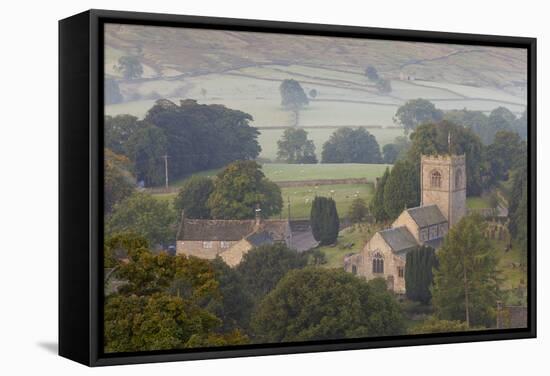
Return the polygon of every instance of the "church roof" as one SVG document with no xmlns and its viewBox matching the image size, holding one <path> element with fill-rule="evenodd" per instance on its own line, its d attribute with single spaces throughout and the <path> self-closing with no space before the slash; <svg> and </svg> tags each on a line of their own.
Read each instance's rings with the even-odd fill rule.
<svg viewBox="0 0 550 376">
<path fill-rule="evenodd" d="M 406 227 L 403 226 L 379 231 L 379 233 L 383 238 L 388 245 L 392 248 L 393 252 L 400 252 L 419 246 L 415 238 Z"/>
<path fill-rule="evenodd" d="M 421 228 L 436 224 L 447 222 L 447 220 L 441 212 L 437 205 L 433 204 L 432 205 L 422 206 L 411 208 L 406 210 L 419 227 Z"/>
</svg>

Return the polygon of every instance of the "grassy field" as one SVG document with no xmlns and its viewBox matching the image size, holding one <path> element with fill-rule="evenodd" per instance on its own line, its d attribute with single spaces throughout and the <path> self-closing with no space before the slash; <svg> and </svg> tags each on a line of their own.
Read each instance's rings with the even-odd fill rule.
<svg viewBox="0 0 550 376">
<path fill-rule="evenodd" d="M 371 181 L 382 175 L 389 165 L 376 164 L 263 164 L 262 169 L 268 179 L 275 181 L 291 181 L 327 179 L 366 178 Z M 282 188 L 282 196 L 285 204 L 282 215 L 285 219 L 288 215 L 287 203 L 290 198 L 291 218 L 309 218 L 311 203 L 315 195 L 331 197 L 335 199 L 340 217 L 345 216 L 353 199 L 360 197 L 369 202 L 373 194 L 373 184 L 338 184 L 336 185 L 307 186 Z M 157 199 L 172 201 L 176 193 L 160 193 L 154 195 Z M 213 177 L 222 169 L 214 169 L 201 172 L 193 175 Z M 187 179 L 172 182 L 171 187 L 180 187 Z"/>
<path fill-rule="evenodd" d="M 292 164 L 270 163 L 266 163 L 262 165 L 262 170 L 268 179 L 272 181 L 293 181 L 325 179 L 366 178 L 373 181 L 377 177 L 382 176 L 386 168 L 392 166 L 383 164 Z M 213 169 L 192 174 L 195 176 L 200 176 L 213 177 L 223 169 Z M 172 182 L 171 186 L 180 187 L 187 178 Z"/>
<path fill-rule="evenodd" d="M 311 204 L 315 196 L 333 197 L 336 203 L 338 214 L 341 219 L 346 216 L 352 201 L 356 198 L 363 198 L 367 203 L 371 200 L 373 193 L 373 186 L 370 184 L 340 184 L 338 185 L 324 185 L 316 187 L 311 186 L 283 188 L 281 189 L 284 203 L 284 209 L 282 215 L 283 218 L 288 217 L 288 207 L 287 203 L 290 199 L 291 215 L 291 219 L 305 219 L 309 218 L 311 209 Z M 276 219 L 280 216 L 274 216 Z"/>
<path fill-rule="evenodd" d="M 373 236 L 375 232 L 382 228 L 382 226 L 373 224 L 358 224 L 340 231 L 336 245 L 332 246 L 325 246 L 319 247 L 319 250 L 324 253 L 327 263 L 323 265 L 323 267 L 332 268 L 342 268 L 345 255 L 352 253 L 356 253 L 360 252 L 367 241 Z"/>
<path fill-rule="evenodd" d="M 467 200 L 467 208 L 470 209 L 483 209 L 490 208 L 490 205 L 486 197 L 468 197 Z"/>
<path fill-rule="evenodd" d="M 291 181 L 325 179 L 365 178 L 374 181 L 376 177 L 382 176 L 387 167 L 392 165 L 378 164 L 291 164 L 267 163 L 262 166 L 262 169 L 267 178 L 273 181 Z"/>
</svg>

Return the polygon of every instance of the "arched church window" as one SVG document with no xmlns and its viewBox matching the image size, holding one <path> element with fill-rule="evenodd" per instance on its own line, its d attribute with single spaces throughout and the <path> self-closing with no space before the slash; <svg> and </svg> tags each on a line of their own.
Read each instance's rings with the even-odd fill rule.
<svg viewBox="0 0 550 376">
<path fill-rule="evenodd" d="M 381 254 L 377 253 L 376 253 L 373 258 L 372 265 L 373 274 L 383 274 L 384 272 L 384 261 Z"/>
<path fill-rule="evenodd" d="M 438 188 L 442 187 L 441 186 L 441 174 L 439 171 L 435 170 L 436 171 L 432 171 L 431 176 L 431 187 Z"/>
<path fill-rule="evenodd" d="M 458 169 L 456 170 L 455 181 L 455 188 L 460 188 L 462 184 L 462 169 Z"/>
</svg>

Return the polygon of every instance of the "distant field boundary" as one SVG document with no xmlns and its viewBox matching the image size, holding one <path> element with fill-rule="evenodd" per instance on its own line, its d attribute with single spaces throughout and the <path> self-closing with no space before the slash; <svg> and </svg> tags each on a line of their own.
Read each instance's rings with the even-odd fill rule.
<svg viewBox="0 0 550 376">
<path fill-rule="evenodd" d="M 335 185 L 358 184 L 373 184 L 374 182 L 366 178 L 345 178 L 343 179 L 326 179 L 304 180 L 280 181 L 275 181 L 273 182 L 281 188 L 312 186 Z M 177 193 L 181 187 L 175 187 L 171 186 L 171 187 L 144 188 L 143 190 L 148 193 L 153 194 L 170 194 Z"/>
<path fill-rule="evenodd" d="M 294 187 L 313 186 L 330 185 L 361 184 L 365 184 L 374 183 L 365 178 L 347 178 L 345 179 L 325 179 L 289 181 L 275 181 L 274 183 L 283 188 Z"/>
</svg>

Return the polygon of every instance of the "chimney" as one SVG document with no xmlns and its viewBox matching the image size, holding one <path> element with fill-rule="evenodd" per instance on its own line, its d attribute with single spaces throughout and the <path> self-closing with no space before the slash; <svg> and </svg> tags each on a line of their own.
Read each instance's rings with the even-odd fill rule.
<svg viewBox="0 0 550 376">
<path fill-rule="evenodd" d="M 261 215 L 261 209 L 259 204 L 256 204 L 255 213 L 255 229 L 257 230 L 260 228 L 262 220 Z"/>
</svg>

